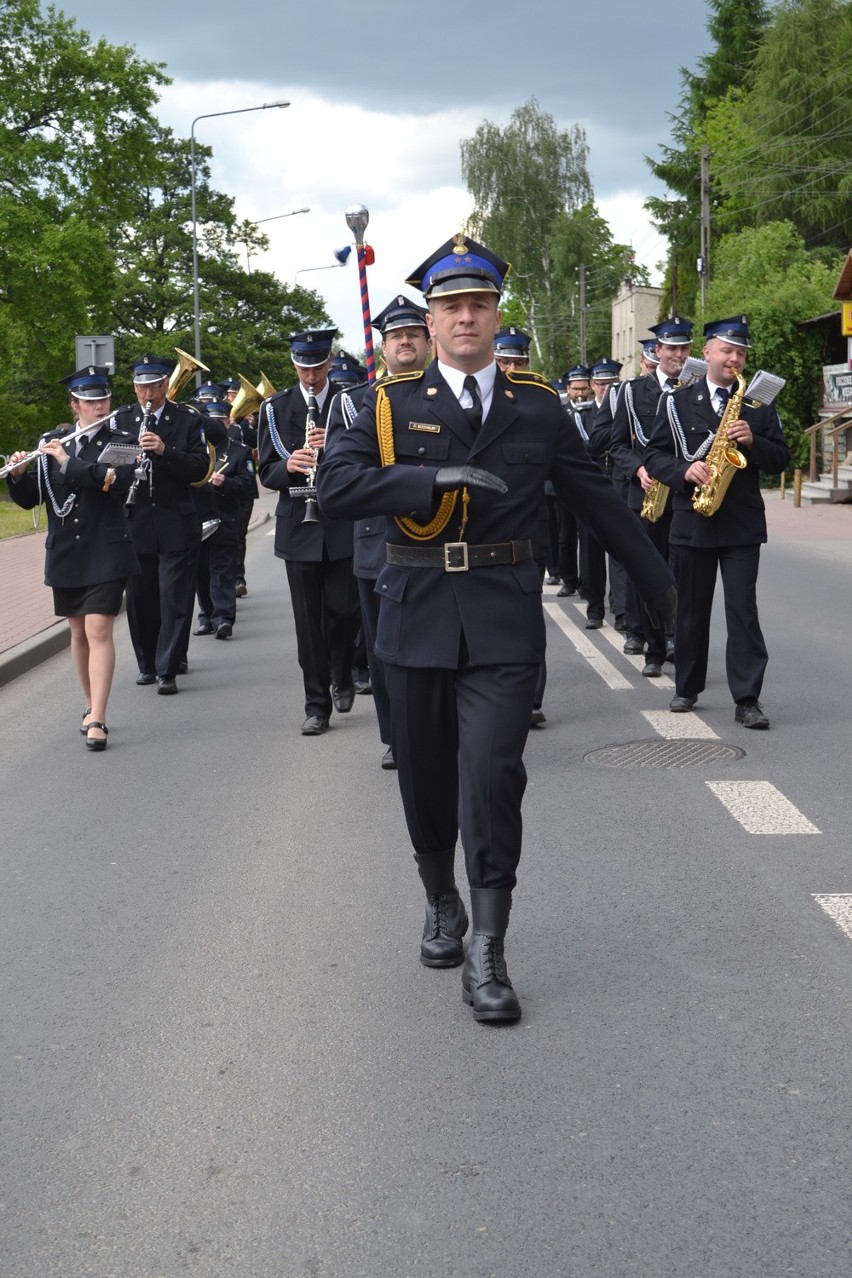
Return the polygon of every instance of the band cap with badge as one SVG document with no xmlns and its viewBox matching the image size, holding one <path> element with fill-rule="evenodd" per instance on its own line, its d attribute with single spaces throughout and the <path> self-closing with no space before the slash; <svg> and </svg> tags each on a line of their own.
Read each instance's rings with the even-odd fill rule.
<svg viewBox="0 0 852 1278">
<path fill-rule="evenodd" d="M 312 367 L 320 365 L 326 362 L 331 354 L 333 342 L 337 335 L 337 328 L 332 328 L 325 330 L 311 330 L 290 336 L 287 340 L 290 344 L 291 360 L 294 365 L 304 367 Z"/>
<path fill-rule="evenodd" d="M 602 381 L 615 381 L 619 380 L 623 364 L 609 357 L 605 357 L 598 361 L 591 367 L 590 374 L 591 380 Z"/>
<path fill-rule="evenodd" d="M 421 327 L 428 332 L 428 327 L 426 321 L 426 310 L 399 293 L 372 321 L 372 327 L 376 328 L 383 336 L 387 333 L 396 329 L 406 327 Z"/>
<path fill-rule="evenodd" d="M 111 397 L 110 378 L 108 366 L 90 365 L 60 380 L 74 398 L 81 400 L 99 400 Z"/>
<path fill-rule="evenodd" d="M 505 278 L 511 268 L 509 264 L 487 248 L 466 237 L 460 232 L 432 253 L 404 282 L 420 289 L 426 299 L 470 292 L 485 292 L 501 295 Z"/>
<path fill-rule="evenodd" d="M 704 324 L 703 335 L 706 341 L 715 338 L 750 350 L 751 346 L 748 320 L 746 314 L 712 321 Z"/>
<path fill-rule="evenodd" d="M 168 378 L 177 365 L 177 361 L 169 357 L 149 354 L 144 354 L 127 365 L 127 371 L 131 372 L 135 384 L 152 384 Z"/>
<path fill-rule="evenodd" d="M 654 326 L 650 326 L 650 331 L 656 335 L 655 339 L 656 343 L 677 346 L 690 346 L 692 339 L 693 322 L 686 317 L 674 316 L 662 321 Z"/>
<path fill-rule="evenodd" d="M 339 390 L 362 384 L 368 380 L 367 370 L 360 365 L 355 357 L 347 352 L 343 351 L 334 355 L 328 375 L 329 380 L 335 390 Z"/>
<path fill-rule="evenodd" d="M 494 341 L 494 352 L 495 358 L 529 361 L 530 355 L 531 337 L 520 329 L 514 326 L 510 326 L 499 331 L 496 335 Z"/>
</svg>

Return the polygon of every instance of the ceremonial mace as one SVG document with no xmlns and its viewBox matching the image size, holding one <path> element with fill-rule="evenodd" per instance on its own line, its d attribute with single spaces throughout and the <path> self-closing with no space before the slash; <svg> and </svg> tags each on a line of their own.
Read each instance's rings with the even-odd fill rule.
<svg viewBox="0 0 852 1278">
<path fill-rule="evenodd" d="M 352 204 L 345 209 L 345 219 L 354 236 L 357 255 L 365 345 L 365 355 L 369 382 L 374 383 L 376 376 L 375 359 L 372 335 L 372 328 L 366 270 L 367 265 L 373 265 L 374 257 L 372 248 L 364 243 L 364 235 L 369 219 L 369 212 L 363 204 Z"/>
</svg>

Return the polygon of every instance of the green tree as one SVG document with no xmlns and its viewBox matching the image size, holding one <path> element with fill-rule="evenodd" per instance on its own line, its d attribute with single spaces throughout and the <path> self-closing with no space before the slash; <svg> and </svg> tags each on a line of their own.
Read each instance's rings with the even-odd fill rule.
<svg viewBox="0 0 852 1278">
<path fill-rule="evenodd" d="M 773 23 L 764 37 L 743 90 L 732 92 L 711 105 L 702 132 L 713 153 L 712 165 L 717 221 L 726 231 L 786 218 L 794 223 L 810 246 L 846 247 L 852 237 L 852 7 L 846 0 L 784 0 L 773 13 Z"/>
<path fill-rule="evenodd" d="M 580 301 L 579 278 L 580 266 L 585 267 L 586 355 L 591 360 L 612 354 L 612 301 L 627 277 L 637 284 L 647 284 L 649 280 L 647 269 L 635 263 L 631 248 L 614 242 L 609 226 L 593 203 L 588 203 L 568 217 L 559 220 L 552 235 L 552 255 L 562 287 L 558 322 L 563 339 L 561 372 L 581 358 L 579 339 L 580 329 Z"/>
<path fill-rule="evenodd" d="M 461 142 L 461 172 L 475 203 L 470 223 L 470 232 L 514 266 L 509 277 L 510 296 L 524 307 L 538 367 L 547 374 L 560 362 L 565 338 L 554 321 L 559 309 L 561 286 L 553 261 L 552 238 L 558 223 L 593 198 L 587 167 L 588 149 L 584 130 L 578 125 L 559 131 L 552 116 L 542 111 L 534 98 L 514 110 L 505 129 L 485 120 L 472 137 Z"/>
<path fill-rule="evenodd" d="M 285 337 L 295 330 L 331 323 L 317 295 L 307 289 L 289 289 L 269 273 L 244 269 L 240 261 L 247 250 L 256 254 L 268 248 L 268 241 L 255 224 L 237 221 L 233 198 L 213 189 L 209 183 L 210 148 L 196 144 L 196 198 L 199 288 L 203 361 L 216 379 L 240 371 L 256 381 L 262 367 L 278 386 L 294 380 Z M 129 221 L 113 230 L 118 279 L 112 310 L 119 371 L 142 350 L 172 355 L 175 347 L 194 351 L 190 143 L 160 128 L 157 148 L 158 162 L 152 176 L 136 186 L 136 203 Z M 126 378 L 118 377 L 116 392 L 130 391 Z"/>
<path fill-rule="evenodd" d="M 748 311 L 753 347 L 749 357 L 749 370 L 762 368 L 786 378 L 786 384 L 777 404 L 796 466 L 806 464 L 809 446 L 802 430 L 817 421 L 822 364 L 819 334 L 797 328 L 798 322 L 836 308 L 831 296 L 842 264 L 841 253 L 828 265 L 809 254 L 794 224 L 780 220 L 721 238 L 717 251 L 714 275 L 708 290 L 705 314 L 698 313 L 698 332 L 705 319 Z"/>
<path fill-rule="evenodd" d="M 131 49 L 96 42 L 50 6 L 43 15 L 36 0 L 0 1 L 0 416 L 2 449 L 31 444 L 34 436 L 67 413 L 66 397 L 56 378 L 71 368 L 74 332 L 101 331 L 108 319 L 113 267 L 105 223 L 119 219 L 128 209 L 126 176 L 155 161 L 151 136 L 158 87 L 166 81 L 159 66 L 139 60 Z"/>
<path fill-rule="evenodd" d="M 644 205 L 670 245 L 664 289 L 665 308 L 694 314 L 699 283 L 695 267 L 700 251 L 700 157 L 704 120 L 713 104 L 743 82 L 753 62 L 769 18 L 765 0 L 708 0 L 707 30 L 715 44 L 713 50 L 699 60 L 697 72 L 681 68 L 682 91 L 679 109 L 672 117 L 671 144 L 662 146 L 660 159 L 645 158 L 652 172 L 668 189 L 666 196 L 649 198 Z"/>
<path fill-rule="evenodd" d="M 159 124 L 154 114 L 160 87 L 169 82 L 161 64 L 142 61 L 129 46 L 117 48 L 93 39 L 51 5 L 43 11 L 37 0 L 0 0 L 0 453 L 31 445 L 42 431 L 67 417 L 67 397 L 58 379 L 72 369 L 74 334 L 91 332 L 116 334 L 116 402 L 132 396 L 123 366 L 143 349 L 172 355 L 174 347 L 193 348 L 190 145 Z M 307 289 L 288 289 L 268 273 L 243 271 L 241 254 L 268 246 L 257 226 L 236 221 L 232 198 L 209 186 L 209 148 L 197 146 L 199 264 L 205 325 L 204 348 L 222 376 L 238 369 L 255 378 L 261 368 L 282 385 L 294 377 L 282 336 L 306 326 L 329 322 L 320 299 Z"/>
</svg>

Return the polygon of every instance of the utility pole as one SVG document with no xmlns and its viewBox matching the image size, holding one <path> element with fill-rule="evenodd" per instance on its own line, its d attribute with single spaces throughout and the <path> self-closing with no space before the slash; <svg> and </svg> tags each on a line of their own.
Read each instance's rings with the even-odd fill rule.
<svg viewBox="0 0 852 1278">
<path fill-rule="evenodd" d="M 586 365 L 587 336 L 586 331 L 586 293 L 585 264 L 580 264 L 578 269 L 579 273 L 579 363 Z"/>
<path fill-rule="evenodd" d="M 700 255 L 698 265 L 700 280 L 700 296 L 702 309 L 705 303 L 706 286 L 709 279 L 710 235 L 710 196 L 709 151 L 706 146 L 702 146 L 700 156 Z"/>
</svg>

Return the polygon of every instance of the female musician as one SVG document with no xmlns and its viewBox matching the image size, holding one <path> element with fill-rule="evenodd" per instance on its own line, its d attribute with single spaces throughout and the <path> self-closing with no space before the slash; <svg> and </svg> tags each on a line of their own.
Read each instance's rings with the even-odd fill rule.
<svg viewBox="0 0 852 1278">
<path fill-rule="evenodd" d="M 104 421 L 95 431 L 63 444 L 59 437 L 68 434 L 68 427 L 60 427 L 41 438 L 35 471 L 27 471 L 26 453 L 14 453 L 10 460 L 24 463 L 12 470 L 9 481 L 11 498 L 27 510 L 47 502 L 48 532 L 46 542 L 45 584 L 53 587 L 55 614 L 69 618 L 72 657 L 87 705 L 81 729 L 88 750 L 103 751 L 107 745 L 106 709 L 115 666 L 113 630 L 128 577 L 138 571 L 138 563 L 125 522 L 124 501 L 135 473 L 132 464 L 114 468 L 97 460 L 107 443 L 133 444 L 133 438 L 115 428 L 112 419 Z M 71 408 L 79 429 L 96 423 L 110 413 L 110 392 L 107 367 L 90 366 L 62 380 L 69 390 Z"/>
</svg>

